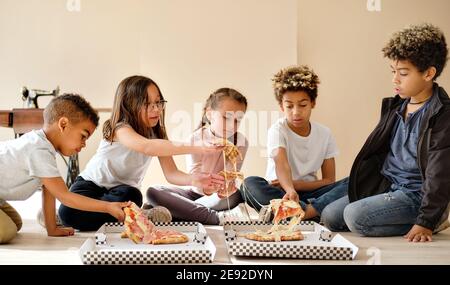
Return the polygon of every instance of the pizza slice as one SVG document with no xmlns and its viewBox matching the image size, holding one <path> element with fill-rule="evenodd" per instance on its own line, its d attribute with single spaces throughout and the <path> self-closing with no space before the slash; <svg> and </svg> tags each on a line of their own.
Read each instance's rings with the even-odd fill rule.
<svg viewBox="0 0 450 285">
<path fill-rule="evenodd" d="M 271 208 L 274 213 L 274 217 L 273 221 L 274 225 L 266 232 L 258 230 L 258 231 L 246 234 L 245 238 L 252 240 L 263 242 L 295 241 L 304 239 L 304 238 L 300 230 L 294 230 L 296 226 L 304 216 L 304 212 L 301 207 L 297 202 L 291 200 L 279 199 L 272 199 L 270 203 Z M 282 225 L 279 225 L 279 221 L 291 217 L 290 223 L 286 226 Z"/>
<path fill-rule="evenodd" d="M 156 244 L 168 244 L 181 243 L 188 242 L 188 237 L 184 234 L 173 230 L 169 230 L 157 229 L 154 225 L 146 216 L 140 208 L 133 202 L 129 207 L 124 208 L 125 215 L 124 226 L 125 230 L 121 235 L 122 238 L 130 238 L 133 242 L 137 243 Z"/>
<path fill-rule="evenodd" d="M 292 200 L 280 199 L 274 199 L 270 201 L 270 205 L 274 215 L 273 221 L 276 226 L 280 221 L 288 218 L 293 217 L 299 216 L 301 220 L 303 218 L 305 213 L 304 212 L 301 207 L 300 204 Z"/>
</svg>

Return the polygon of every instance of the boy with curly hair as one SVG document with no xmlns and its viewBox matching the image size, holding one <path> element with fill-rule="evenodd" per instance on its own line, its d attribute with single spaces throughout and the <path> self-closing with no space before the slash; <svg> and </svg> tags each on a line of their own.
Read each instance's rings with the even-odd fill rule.
<svg viewBox="0 0 450 285">
<path fill-rule="evenodd" d="M 331 202 L 347 194 L 346 179 L 335 183 L 335 162 L 334 157 L 339 153 L 330 129 L 318 123 L 310 121 L 311 113 L 316 104 L 319 80 L 318 76 L 308 66 L 295 66 L 283 69 L 276 74 L 273 79 L 276 100 L 285 116 L 272 125 L 268 132 L 268 164 L 265 178 L 254 176 L 246 178 L 240 190 L 241 194 L 251 206 L 257 210 L 266 209 L 262 206 L 270 204 L 270 200 L 282 198 L 299 201 L 305 212 L 305 219 L 313 218 L 320 215 L 321 211 Z M 318 178 L 317 173 L 321 169 L 322 179 Z M 266 220 L 271 217 L 267 215 L 261 220 Z"/>
<path fill-rule="evenodd" d="M 429 24 L 411 26 L 394 34 L 382 51 L 389 60 L 392 71 L 395 97 L 385 98 L 382 103 L 381 118 L 378 124 L 368 138 L 354 161 L 349 178 L 348 195 L 329 205 L 322 213 L 322 220 L 328 228 L 335 231 L 348 230 L 367 236 L 394 236 L 403 235 L 408 241 L 421 242 L 431 241 L 432 234 L 447 228 L 450 196 L 450 142 L 450 101 L 446 91 L 435 82 L 443 70 L 447 60 L 448 51 L 445 37 L 439 28 Z"/>
</svg>

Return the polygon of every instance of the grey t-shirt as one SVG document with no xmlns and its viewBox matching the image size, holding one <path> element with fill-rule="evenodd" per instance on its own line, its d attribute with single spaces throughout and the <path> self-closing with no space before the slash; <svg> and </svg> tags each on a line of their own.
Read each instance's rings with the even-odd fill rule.
<svg viewBox="0 0 450 285">
<path fill-rule="evenodd" d="M 25 200 L 42 187 L 41 178 L 61 177 L 57 167 L 56 158 L 56 151 L 54 147 L 47 138 L 43 129 L 30 131 L 17 139 L 0 142 L 0 200 Z"/>
</svg>

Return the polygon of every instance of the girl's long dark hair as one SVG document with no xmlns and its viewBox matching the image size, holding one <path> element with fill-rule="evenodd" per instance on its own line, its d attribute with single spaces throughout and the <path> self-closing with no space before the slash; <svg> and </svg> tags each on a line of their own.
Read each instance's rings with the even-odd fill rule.
<svg viewBox="0 0 450 285">
<path fill-rule="evenodd" d="M 103 130 L 103 138 L 112 143 L 114 137 L 114 133 L 120 123 L 124 123 L 129 125 L 139 134 L 147 138 L 155 137 L 161 139 L 167 139 L 167 137 L 164 120 L 166 111 L 162 110 L 161 116 L 156 126 L 151 128 L 147 127 L 142 120 L 140 115 L 142 110 L 146 109 L 148 103 L 148 97 L 147 88 L 151 85 L 156 86 L 160 95 L 161 102 L 164 98 L 157 84 L 152 79 L 142 76 L 137 75 L 128 77 L 121 81 L 116 91 L 111 117 L 104 123 Z"/>
</svg>

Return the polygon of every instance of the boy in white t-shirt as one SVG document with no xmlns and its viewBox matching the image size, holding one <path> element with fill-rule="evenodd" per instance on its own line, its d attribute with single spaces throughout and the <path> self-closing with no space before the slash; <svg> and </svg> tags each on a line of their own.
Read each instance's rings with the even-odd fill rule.
<svg viewBox="0 0 450 285">
<path fill-rule="evenodd" d="M 252 176 L 245 179 L 244 185 L 240 190 L 242 196 L 246 198 L 251 206 L 258 210 L 263 206 L 269 204 L 271 199 L 281 198 L 299 201 L 305 211 L 305 220 L 318 216 L 327 205 L 347 194 L 346 179 L 335 183 L 335 164 L 334 157 L 339 153 L 336 144 L 329 128 L 315 122 L 310 122 L 311 112 L 315 105 L 319 80 L 318 76 L 306 66 L 295 66 L 283 69 L 276 74 L 273 80 L 275 95 L 281 109 L 285 116 L 272 125 L 268 132 L 268 162 L 266 174 L 266 178 Z M 320 169 L 322 173 L 322 179 L 317 178 L 317 173 Z"/>
<path fill-rule="evenodd" d="M 96 112 L 85 99 L 78 95 L 72 94 L 64 94 L 53 99 L 43 111 L 44 124 L 42 129 L 30 131 L 17 139 L 0 143 L 0 244 L 7 243 L 13 239 L 22 226 L 21 216 L 6 201 L 13 200 L 25 200 L 39 189 L 43 189 L 43 206 L 46 229 L 49 236 L 68 236 L 74 234 L 74 229 L 69 227 L 61 227 L 56 224 L 55 197 L 63 204 L 74 208 L 105 213 L 113 216 L 120 221 L 124 219 L 123 208 L 130 203 L 112 203 L 104 201 L 100 201 L 69 192 L 57 168 L 56 157 L 57 152 L 67 156 L 73 155 L 81 151 L 86 145 L 86 140 L 91 136 L 98 124 L 99 117 Z"/>
</svg>

